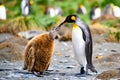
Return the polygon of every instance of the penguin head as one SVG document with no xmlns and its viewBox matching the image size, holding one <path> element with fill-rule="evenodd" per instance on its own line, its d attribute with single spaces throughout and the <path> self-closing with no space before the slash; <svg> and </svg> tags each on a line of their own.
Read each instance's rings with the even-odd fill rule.
<svg viewBox="0 0 120 80">
<path fill-rule="evenodd" d="M 3 3 L 0 3 L 0 7 L 2 4 Z"/>
<path fill-rule="evenodd" d="M 33 0 L 30 0 L 29 3 L 31 6 L 33 4 Z"/>
<path fill-rule="evenodd" d="M 82 8 L 84 6 L 81 4 L 80 3 L 79 8 Z"/>
<path fill-rule="evenodd" d="M 65 23 L 71 23 L 76 21 L 77 15 L 70 15 L 68 16 L 67 16 L 64 22 Z"/>
<path fill-rule="evenodd" d="M 76 21 L 78 17 L 77 15 L 70 15 L 68 16 L 67 16 L 65 20 L 58 26 L 57 26 L 55 30 L 58 31 L 59 31 L 61 26 L 66 23 L 72 23 L 76 22 Z"/>
<path fill-rule="evenodd" d="M 53 29 L 49 32 L 49 36 L 51 37 L 51 39 L 55 40 L 53 39 L 58 39 L 58 34 L 56 29 L 55 28 Z"/>
</svg>

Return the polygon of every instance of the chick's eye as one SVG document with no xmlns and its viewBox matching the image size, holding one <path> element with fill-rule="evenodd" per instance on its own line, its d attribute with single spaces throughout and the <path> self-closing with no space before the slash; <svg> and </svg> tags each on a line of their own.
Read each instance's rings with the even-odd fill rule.
<svg viewBox="0 0 120 80">
<path fill-rule="evenodd" d="M 76 18 L 75 16 L 71 16 L 71 20 L 74 20 L 75 22 Z"/>
</svg>

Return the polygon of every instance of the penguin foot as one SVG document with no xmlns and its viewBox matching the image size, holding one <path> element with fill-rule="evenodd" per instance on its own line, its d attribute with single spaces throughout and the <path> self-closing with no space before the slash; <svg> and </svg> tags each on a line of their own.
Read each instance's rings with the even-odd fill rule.
<svg viewBox="0 0 120 80">
<path fill-rule="evenodd" d="M 94 66 L 87 65 L 87 68 L 91 70 L 93 72 L 97 73 L 97 71 Z"/>
<path fill-rule="evenodd" d="M 97 75 L 97 70 L 93 67 L 92 67 L 88 69 L 92 70 L 91 71 L 96 73 Z"/>
<path fill-rule="evenodd" d="M 78 73 L 74 75 L 77 77 L 86 77 L 87 76 L 84 72 L 84 74 Z"/>
<path fill-rule="evenodd" d="M 43 72 L 33 72 L 34 75 L 38 77 L 43 77 Z"/>
<path fill-rule="evenodd" d="M 74 74 L 78 77 L 85 77 L 86 75 L 86 73 L 83 66 L 82 68 L 81 66 L 80 73 L 76 74 Z"/>
<path fill-rule="evenodd" d="M 75 76 L 80 77 L 92 76 L 92 75 L 85 72 L 84 74 L 79 73 L 75 74 Z"/>
<path fill-rule="evenodd" d="M 21 68 L 24 70 L 26 70 L 28 68 L 24 66 L 24 67 Z"/>
</svg>

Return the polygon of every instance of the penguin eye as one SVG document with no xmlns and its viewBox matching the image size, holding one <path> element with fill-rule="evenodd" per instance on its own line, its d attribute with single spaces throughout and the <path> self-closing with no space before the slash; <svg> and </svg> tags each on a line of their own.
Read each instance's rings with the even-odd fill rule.
<svg viewBox="0 0 120 80">
<path fill-rule="evenodd" d="M 75 21 L 76 19 L 76 17 L 75 16 L 71 16 L 71 20 Z"/>
</svg>

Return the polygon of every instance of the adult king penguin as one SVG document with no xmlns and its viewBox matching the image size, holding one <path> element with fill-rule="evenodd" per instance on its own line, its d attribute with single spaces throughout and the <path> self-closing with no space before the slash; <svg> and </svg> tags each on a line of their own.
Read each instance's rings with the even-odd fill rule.
<svg viewBox="0 0 120 80">
<path fill-rule="evenodd" d="M 21 5 L 22 15 L 26 16 L 29 15 L 30 11 L 30 5 L 34 4 L 33 3 L 33 1 L 31 0 L 22 0 Z"/>
<path fill-rule="evenodd" d="M 88 70 L 89 68 L 92 72 L 96 72 L 97 74 L 97 71 L 93 65 L 92 62 L 92 39 L 90 30 L 87 24 L 82 21 L 77 15 L 70 15 L 66 17 L 65 21 L 60 24 L 69 23 L 75 23 L 73 24 L 72 35 L 72 40 L 75 56 L 76 58 L 81 67 L 79 75 L 83 75 L 86 74 L 84 75 L 88 74 Z"/>
<path fill-rule="evenodd" d="M 0 19 L 2 20 L 6 20 L 6 10 L 5 6 L 1 3 L 0 4 Z"/>
</svg>

